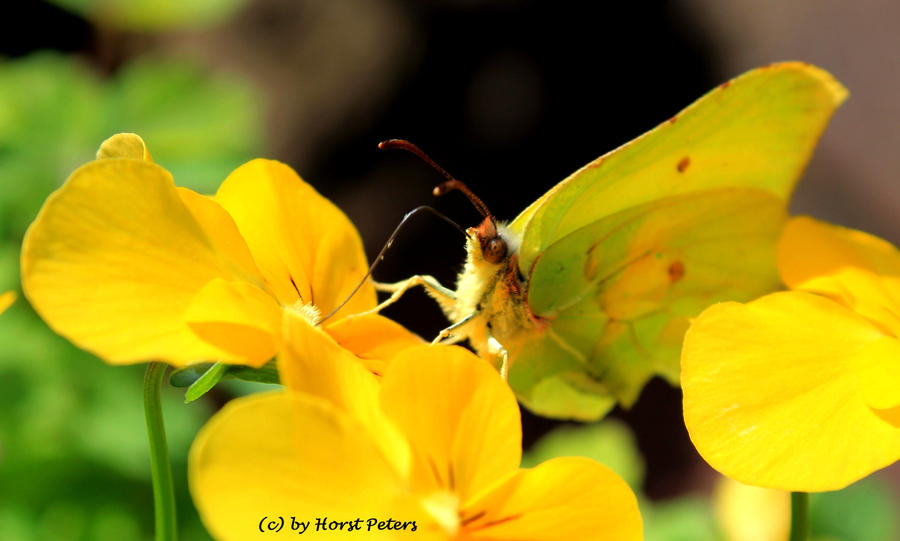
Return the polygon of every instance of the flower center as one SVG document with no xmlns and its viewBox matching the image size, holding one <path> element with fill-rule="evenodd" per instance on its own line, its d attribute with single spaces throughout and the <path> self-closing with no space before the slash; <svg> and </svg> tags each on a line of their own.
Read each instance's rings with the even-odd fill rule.
<svg viewBox="0 0 900 541">
<path fill-rule="evenodd" d="M 447 533 L 451 537 L 455 536 L 460 527 L 459 512 L 459 498 L 455 493 L 445 490 L 439 490 L 422 499 L 421 505 L 428 513 Z"/>
<path fill-rule="evenodd" d="M 306 319 L 311 325 L 315 326 L 321 318 L 321 313 L 320 309 L 311 303 L 304 303 L 298 300 L 290 307 L 290 310 Z"/>
</svg>

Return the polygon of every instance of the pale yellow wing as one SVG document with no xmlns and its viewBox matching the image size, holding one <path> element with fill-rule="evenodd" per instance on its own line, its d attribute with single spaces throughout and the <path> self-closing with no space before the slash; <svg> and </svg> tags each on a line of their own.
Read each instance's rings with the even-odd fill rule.
<svg viewBox="0 0 900 541">
<path fill-rule="evenodd" d="M 535 257 L 551 244 L 579 228 L 618 211 L 640 204 L 676 195 L 724 187 L 755 188 L 766 190 L 786 200 L 808 161 L 815 145 L 834 111 L 847 96 L 845 88 L 826 71 L 806 63 L 786 62 L 755 69 L 719 86 L 675 116 L 638 138 L 590 163 L 553 188 L 519 215 L 510 225 L 511 229 L 523 235 L 519 263 L 520 269 L 527 274 Z"/>
</svg>

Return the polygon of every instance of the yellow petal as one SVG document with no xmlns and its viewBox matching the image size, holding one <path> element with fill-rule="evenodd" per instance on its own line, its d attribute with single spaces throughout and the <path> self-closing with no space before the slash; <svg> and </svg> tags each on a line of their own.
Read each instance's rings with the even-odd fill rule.
<svg viewBox="0 0 900 541">
<path fill-rule="evenodd" d="M 808 217 L 797 217 L 788 223 L 780 241 L 778 252 L 778 265 L 783 281 L 793 289 L 801 289 L 835 298 L 856 311 L 876 321 L 896 336 L 900 336 L 900 251 L 888 242 L 866 233 L 818 221 Z"/>
<path fill-rule="evenodd" d="M 301 393 L 279 392 L 259 394 L 230 401 L 199 433 L 191 448 L 189 459 L 189 479 L 192 496 L 204 523 L 215 538 L 224 541 L 263 538 L 259 523 L 284 517 L 284 526 L 278 534 L 265 531 L 265 538 L 297 538 L 299 530 L 291 530 L 292 520 L 313 522 L 305 535 L 320 539 L 345 538 L 358 534 L 366 538 L 397 534 L 383 531 L 315 531 L 316 517 L 339 521 L 362 519 L 378 517 L 421 521 L 403 480 L 393 469 L 361 425 L 327 401 Z"/>
<path fill-rule="evenodd" d="M 226 211 L 210 197 L 192 191 L 182 187 L 177 187 L 176 191 L 182 202 L 202 229 L 206 242 L 217 256 L 219 266 L 225 271 L 225 275 L 239 277 L 271 292 L 256 265 L 245 241 L 241 236 L 234 221 Z"/>
<path fill-rule="evenodd" d="M 102 143 L 96 154 L 97 159 L 124 158 L 149 161 L 153 161 L 148 149 L 142 138 L 136 134 L 132 133 L 120 133 L 109 138 Z"/>
<path fill-rule="evenodd" d="M 281 309 L 273 298 L 259 288 L 247 282 L 238 282 L 215 278 L 206 284 L 196 296 L 185 312 L 184 319 L 197 336 L 214 346 L 230 353 L 237 359 L 243 359 L 251 366 L 260 367 L 275 356 L 281 344 Z"/>
<path fill-rule="evenodd" d="M 12 305 L 16 298 L 16 293 L 13 291 L 8 291 L 0 294 L 0 313 L 4 312 L 8 307 Z"/>
<path fill-rule="evenodd" d="M 319 327 L 315 327 L 306 319 L 290 310 L 285 310 L 283 326 L 284 346 L 279 358 L 279 375 L 282 383 L 289 389 L 306 393 L 326 400 L 364 427 L 398 473 L 406 479 L 410 470 L 410 453 L 408 445 L 398 430 L 381 410 L 379 398 L 380 385 L 376 377 L 363 366 L 353 354 L 341 347 Z"/>
<path fill-rule="evenodd" d="M 682 381 L 685 422 L 694 445 L 709 464 L 727 476 L 747 484 L 796 491 L 837 490 L 900 458 L 900 431 L 878 417 L 867 404 L 860 387 L 857 356 L 868 345 L 885 336 L 878 328 L 837 302 L 803 292 L 774 293 L 747 304 L 729 303 L 714 305 L 699 316 L 686 334 L 682 357 Z"/>
<path fill-rule="evenodd" d="M 231 214 L 251 249 L 254 258 L 282 304 L 289 306 L 298 300 L 317 306 L 323 315 L 327 314 L 346 298 L 366 272 L 368 267 L 360 238 L 352 224 L 341 211 L 307 184 L 287 165 L 274 161 L 258 159 L 242 165 L 226 179 L 216 194 L 216 200 Z M 376 297 L 371 281 L 367 282 L 335 317 L 364 311 L 376 306 Z"/>
<path fill-rule="evenodd" d="M 520 471 L 466 506 L 463 511 L 463 527 L 473 539 L 548 540 L 569 540 L 638 541 L 643 539 L 641 519 L 635 495 L 624 481 L 609 469 L 590 459 L 579 457 L 566 457 L 549 460 L 534 468 Z"/>
<path fill-rule="evenodd" d="M 865 401 L 871 407 L 877 410 L 890 410 L 900 406 L 900 340 L 892 337 L 884 337 L 866 345 L 854 358 L 857 372 Z"/>
<path fill-rule="evenodd" d="M 376 314 L 372 314 L 364 316 L 344 318 L 326 326 L 326 332 L 342 347 L 356 355 L 368 370 L 379 375 L 383 375 L 390 359 L 406 348 L 425 344 L 422 339 L 399 324 L 383 316 Z"/>
<path fill-rule="evenodd" d="M 406 349 L 393 359 L 382 381 L 382 408 L 404 434 L 414 453 L 413 477 L 417 491 L 424 494 L 440 490 L 455 492 L 462 501 L 517 468 L 521 458 L 521 434 L 520 415 L 515 398 L 508 386 L 491 366 L 467 350 L 454 346 L 419 346 Z"/>
<path fill-rule="evenodd" d="M 865 270 L 877 275 L 900 276 L 900 251 L 890 243 L 871 234 L 823 222 L 804 216 L 800 216 L 791 219 L 786 225 L 780 241 L 779 254 L 779 267 L 785 283 L 792 288 L 799 286 L 811 278 L 847 267 L 854 267 Z"/>
<path fill-rule="evenodd" d="M 55 331 L 114 365 L 161 359 L 179 366 L 197 360 L 223 359 L 241 362 L 227 352 L 201 341 L 186 325 L 182 315 L 197 294 L 211 279 L 246 280 L 260 285 L 262 281 L 248 256 L 235 260 L 220 249 L 220 241 L 230 230 L 218 229 L 215 238 L 182 201 L 169 173 L 153 163 L 128 159 L 99 160 L 79 168 L 59 190 L 50 196 L 24 238 L 21 258 L 23 290 L 35 309 Z M 236 237 L 228 242 L 232 249 L 243 241 Z M 237 236 L 233 223 L 230 232 Z"/>
</svg>

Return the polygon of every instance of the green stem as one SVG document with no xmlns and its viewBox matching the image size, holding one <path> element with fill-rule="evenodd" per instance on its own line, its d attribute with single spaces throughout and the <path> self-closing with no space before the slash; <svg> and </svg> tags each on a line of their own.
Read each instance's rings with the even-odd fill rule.
<svg viewBox="0 0 900 541">
<path fill-rule="evenodd" d="M 168 453 L 160 399 L 160 390 L 167 367 L 165 363 L 153 362 L 148 364 L 145 375 L 143 393 L 145 414 L 149 443 L 154 498 L 155 536 L 156 541 L 177 541 L 175 500 L 173 486 L 173 478 Z"/>
<path fill-rule="evenodd" d="M 807 541 L 808 537 L 809 494 L 804 492 L 791 492 L 791 525 L 789 541 Z"/>
</svg>

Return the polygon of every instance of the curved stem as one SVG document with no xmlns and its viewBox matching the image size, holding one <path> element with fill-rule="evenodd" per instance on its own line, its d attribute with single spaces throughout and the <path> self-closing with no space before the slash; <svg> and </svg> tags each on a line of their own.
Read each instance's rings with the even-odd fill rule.
<svg viewBox="0 0 900 541">
<path fill-rule="evenodd" d="M 155 537 L 156 541 L 177 541 L 175 500 L 172 475 L 167 446 L 160 399 L 160 390 L 167 367 L 165 363 L 153 362 L 148 364 L 145 374 L 143 392 L 145 415 L 149 444 L 154 499 Z"/>
<path fill-rule="evenodd" d="M 808 537 L 809 494 L 804 492 L 791 492 L 791 524 L 789 541 L 807 541 Z"/>
</svg>

